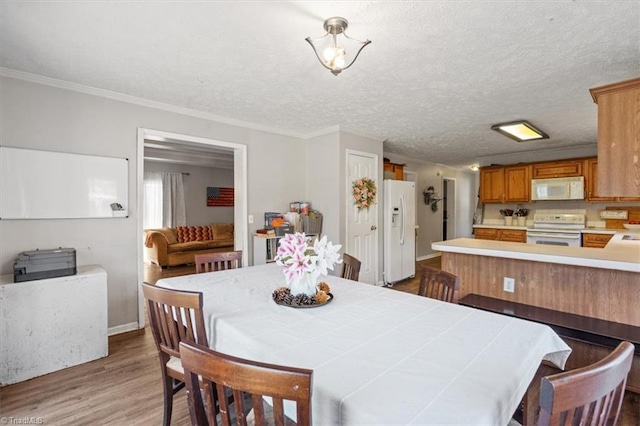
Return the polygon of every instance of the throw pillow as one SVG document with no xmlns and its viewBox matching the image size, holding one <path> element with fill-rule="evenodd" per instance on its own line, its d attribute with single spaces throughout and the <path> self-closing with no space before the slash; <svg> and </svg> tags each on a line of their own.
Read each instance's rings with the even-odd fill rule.
<svg viewBox="0 0 640 426">
<path fill-rule="evenodd" d="M 211 234 L 210 228 L 207 226 L 179 226 L 176 231 L 177 237 L 178 242 L 182 243 L 186 242 L 197 241 L 206 241 L 212 239 Z"/>
</svg>

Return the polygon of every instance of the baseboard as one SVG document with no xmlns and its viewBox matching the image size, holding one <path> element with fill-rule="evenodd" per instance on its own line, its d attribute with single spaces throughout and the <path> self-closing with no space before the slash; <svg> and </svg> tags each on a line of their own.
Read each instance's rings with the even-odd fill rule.
<svg viewBox="0 0 640 426">
<path fill-rule="evenodd" d="M 420 261 L 426 260 L 434 258 L 439 257 L 441 256 L 441 252 L 437 252 L 426 256 L 423 256 L 419 257 L 415 260 Z"/>
<path fill-rule="evenodd" d="M 132 331 L 137 330 L 139 329 L 138 322 L 133 322 L 125 324 L 108 328 L 108 336 L 112 336 L 114 335 Z"/>
</svg>

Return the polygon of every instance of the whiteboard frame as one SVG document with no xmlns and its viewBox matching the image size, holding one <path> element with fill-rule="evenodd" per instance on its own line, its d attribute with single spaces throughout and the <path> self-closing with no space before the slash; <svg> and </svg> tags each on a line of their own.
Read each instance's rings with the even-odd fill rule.
<svg viewBox="0 0 640 426">
<path fill-rule="evenodd" d="M 2 166 L 0 173 L 0 220 L 34 220 L 127 218 L 129 202 L 129 159 L 125 158 L 7 146 L 0 146 L 0 162 Z M 114 211 L 110 206 L 111 203 L 120 203 L 123 209 Z M 68 167 L 60 167 L 64 163 Z"/>
</svg>

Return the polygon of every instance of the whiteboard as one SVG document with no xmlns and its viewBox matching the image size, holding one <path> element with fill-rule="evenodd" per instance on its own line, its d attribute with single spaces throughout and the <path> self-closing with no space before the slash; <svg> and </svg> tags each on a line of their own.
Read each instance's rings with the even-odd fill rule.
<svg viewBox="0 0 640 426">
<path fill-rule="evenodd" d="M 128 207 L 128 159 L 5 147 L 0 147 L 0 219 L 45 219 L 68 218 L 97 218 L 116 217 L 109 204 L 120 203 L 126 213 Z M 118 217 L 125 217 L 121 211 Z"/>
</svg>

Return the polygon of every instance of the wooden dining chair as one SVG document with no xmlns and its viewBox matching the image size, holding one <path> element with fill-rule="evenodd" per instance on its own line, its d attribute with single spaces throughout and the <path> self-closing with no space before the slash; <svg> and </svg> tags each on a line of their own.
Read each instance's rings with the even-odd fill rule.
<svg viewBox="0 0 640 426">
<path fill-rule="evenodd" d="M 230 252 L 224 252 L 194 255 L 196 269 L 196 273 L 213 272 L 223 270 L 241 268 L 242 266 L 242 251 L 234 251 Z"/>
<path fill-rule="evenodd" d="M 183 341 L 190 341 L 204 345 L 208 345 L 202 308 L 203 304 L 202 293 L 167 289 L 143 283 L 142 288 L 147 304 L 150 327 L 152 331 L 159 357 L 163 381 L 164 409 L 163 426 L 170 426 L 174 394 L 184 387 L 184 374 L 180 360 L 179 343 Z"/>
<path fill-rule="evenodd" d="M 421 272 L 420 287 L 419 285 L 418 295 L 453 303 L 457 303 L 460 283 L 458 277 L 450 273 L 427 266 L 423 266 Z"/>
<path fill-rule="evenodd" d="M 354 257 L 350 255 L 345 253 L 343 256 L 343 264 L 341 273 L 341 277 L 347 279 L 355 281 L 359 281 L 359 274 L 361 266 L 361 261 Z"/>
<path fill-rule="evenodd" d="M 234 416 L 238 425 L 246 424 L 246 414 L 251 407 L 256 425 L 274 424 L 279 426 L 291 423 L 284 413 L 284 401 L 293 401 L 296 407 L 296 425 L 303 426 L 311 424 L 311 402 L 312 370 L 263 363 L 244 359 L 217 352 L 204 346 L 182 341 L 180 348 L 182 363 L 184 368 L 190 417 L 192 425 L 218 425 L 216 413 L 209 408 L 218 405 L 221 423 L 226 426 L 231 424 Z M 233 394 L 234 403 L 230 406 L 226 399 L 218 400 L 216 395 L 224 395 L 230 392 Z M 272 408 L 263 403 L 263 397 L 270 397 L 272 401 Z"/>
<path fill-rule="evenodd" d="M 588 366 L 542 378 L 540 392 L 540 409 L 538 425 L 542 426 L 551 425 L 572 425 L 576 424 L 603 425 L 615 425 L 621 409 L 628 374 L 630 370 L 634 352 L 634 345 L 625 341 L 619 344 L 617 348 L 606 357 L 599 361 Z"/>
</svg>

